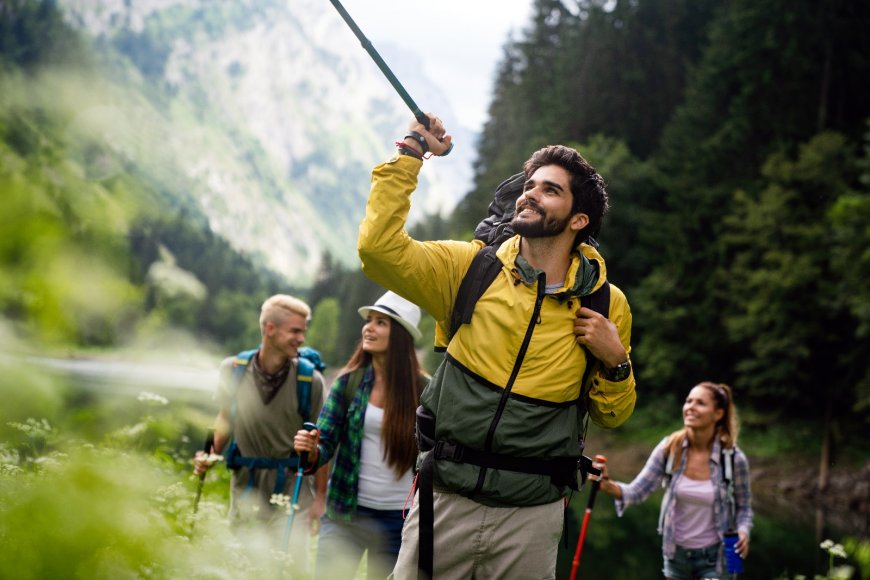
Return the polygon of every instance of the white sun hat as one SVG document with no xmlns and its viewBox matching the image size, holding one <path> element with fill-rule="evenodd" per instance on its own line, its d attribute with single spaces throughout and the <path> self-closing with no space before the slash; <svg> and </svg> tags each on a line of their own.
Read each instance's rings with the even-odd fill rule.
<svg viewBox="0 0 870 580">
<path fill-rule="evenodd" d="M 376 311 L 386 315 L 393 319 L 409 332 L 415 341 L 419 340 L 422 336 L 421 332 L 418 328 L 421 316 L 421 311 L 419 307 L 391 291 L 388 291 L 376 301 L 375 305 L 362 307 L 357 310 L 362 318 L 366 319 L 371 311 Z"/>
</svg>

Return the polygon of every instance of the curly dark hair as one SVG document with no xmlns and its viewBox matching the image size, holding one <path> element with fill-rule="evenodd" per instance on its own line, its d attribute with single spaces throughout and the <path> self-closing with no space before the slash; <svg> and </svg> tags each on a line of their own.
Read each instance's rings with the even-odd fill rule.
<svg viewBox="0 0 870 580">
<path fill-rule="evenodd" d="M 589 218 L 588 225 L 577 233 L 575 240 L 575 246 L 591 237 L 593 239 L 599 236 L 604 216 L 609 209 L 609 200 L 604 179 L 596 171 L 575 149 L 561 145 L 550 145 L 535 152 L 522 166 L 527 180 L 538 168 L 549 165 L 558 165 L 571 174 L 570 185 L 572 196 L 572 213 L 585 213 Z"/>
</svg>

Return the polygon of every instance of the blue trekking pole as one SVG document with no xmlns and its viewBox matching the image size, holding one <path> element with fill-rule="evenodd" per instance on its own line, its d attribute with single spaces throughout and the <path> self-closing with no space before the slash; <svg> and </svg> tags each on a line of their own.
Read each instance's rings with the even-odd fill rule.
<svg viewBox="0 0 870 580">
<path fill-rule="evenodd" d="M 296 513 L 299 509 L 298 500 L 308 456 L 308 452 L 303 452 L 300 456 L 299 462 L 297 470 L 295 483 L 294 492 L 292 497 L 284 539 L 285 551 L 289 551 L 290 537 L 292 528 Z M 305 422 L 302 427 L 308 431 L 316 430 L 316 424 L 309 422 Z"/>
</svg>

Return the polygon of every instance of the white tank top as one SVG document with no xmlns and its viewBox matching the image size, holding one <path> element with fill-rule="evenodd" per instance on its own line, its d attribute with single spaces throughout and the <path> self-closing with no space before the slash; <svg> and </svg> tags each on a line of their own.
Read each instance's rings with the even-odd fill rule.
<svg viewBox="0 0 870 580">
<path fill-rule="evenodd" d="M 694 480 L 684 476 L 676 481 L 674 486 L 675 502 L 674 522 L 675 532 L 675 543 L 683 548 L 694 549 L 710 546 L 720 541 L 715 525 L 713 507 L 715 499 L 715 489 L 711 480 Z"/>
<path fill-rule="evenodd" d="M 358 482 L 358 505 L 372 509 L 385 510 L 401 510 L 405 505 L 413 480 L 413 473 L 410 469 L 397 480 L 395 470 L 387 464 L 384 458 L 384 448 L 381 438 L 384 410 L 369 403 L 367 407 L 364 422 L 364 435 L 361 447 L 360 470 Z"/>
</svg>

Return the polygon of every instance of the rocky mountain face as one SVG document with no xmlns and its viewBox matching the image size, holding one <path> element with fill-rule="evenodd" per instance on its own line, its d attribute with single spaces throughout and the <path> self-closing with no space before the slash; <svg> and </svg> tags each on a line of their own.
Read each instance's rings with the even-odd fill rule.
<svg viewBox="0 0 870 580">
<path fill-rule="evenodd" d="M 97 126 L 108 144 L 165 195 L 172 205 L 203 213 L 212 230 L 228 239 L 235 248 L 303 286 L 313 278 L 325 250 L 350 267 L 357 263 L 355 248 L 357 227 L 364 211 L 372 166 L 388 158 L 412 115 L 331 5 L 323 0 L 237 0 L 225 2 L 193 0 L 61 0 L 67 20 L 94 40 L 112 86 L 100 105 L 81 110 L 79 121 Z M 424 172 L 411 221 L 427 213 L 450 210 L 466 192 L 470 184 L 472 147 L 459 148 L 434 172 Z M 426 108 L 449 114 L 449 105 L 433 84 L 420 77 L 421 68 L 408 53 L 387 45 L 376 47 L 405 86 L 425 87 Z M 465 144 L 474 141 L 467 130 L 453 131 Z"/>
</svg>

